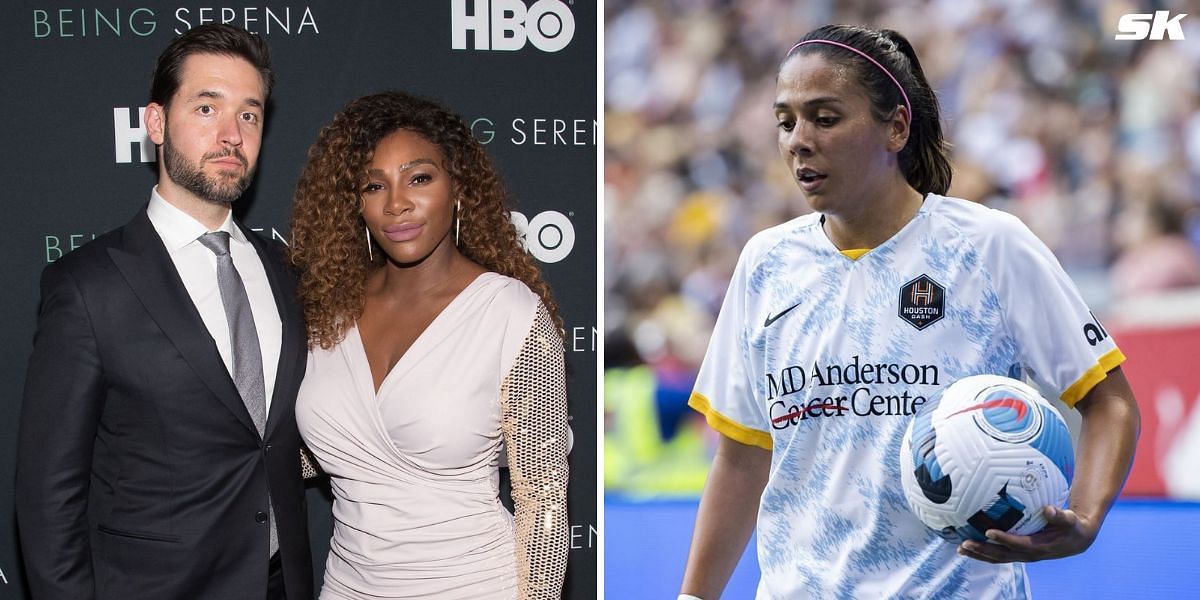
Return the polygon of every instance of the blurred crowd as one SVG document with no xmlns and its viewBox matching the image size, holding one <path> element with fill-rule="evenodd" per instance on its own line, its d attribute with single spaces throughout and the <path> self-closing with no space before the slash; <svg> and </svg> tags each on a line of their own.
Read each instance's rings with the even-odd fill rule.
<svg viewBox="0 0 1200 600">
<path fill-rule="evenodd" d="M 1055 253 L 1099 315 L 1110 316 L 1129 298 L 1200 286 L 1200 9 L 1194 1 L 1064 0 L 686 0 L 632 1 L 610 0 L 605 3 L 605 275 L 606 369 L 622 376 L 637 368 L 649 372 L 648 398 L 606 398 L 617 480 L 628 474 L 621 445 L 636 443 L 619 423 L 625 403 L 670 408 L 682 401 L 666 388 L 680 387 L 699 365 L 738 253 L 751 234 L 809 211 L 777 151 L 772 111 L 775 72 L 781 57 L 801 34 L 826 23 L 852 23 L 897 30 L 910 39 L 940 100 L 945 131 L 953 147 L 954 183 L 949 193 L 1017 214 Z M 1154 12 L 1199 13 L 1182 21 L 1186 41 L 1120 41 L 1113 39 L 1121 14 Z M 688 425 L 685 411 L 654 410 L 663 452 Z"/>
</svg>

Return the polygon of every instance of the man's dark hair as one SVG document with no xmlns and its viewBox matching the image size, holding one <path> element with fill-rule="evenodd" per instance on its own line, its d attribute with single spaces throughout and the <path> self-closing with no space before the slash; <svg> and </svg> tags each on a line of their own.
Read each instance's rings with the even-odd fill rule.
<svg viewBox="0 0 1200 600">
<path fill-rule="evenodd" d="M 258 70 L 264 85 L 264 102 L 269 97 L 274 81 L 267 44 L 261 37 L 239 28 L 224 24 L 204 24 L 191 29 L 173 40 L 158 58 L 151 85 L 149 101 L 166 106 L 180 86 L 180 74 L 185 59 L 194 54 L 212 54 L 244 59 Z"/>
</svg>

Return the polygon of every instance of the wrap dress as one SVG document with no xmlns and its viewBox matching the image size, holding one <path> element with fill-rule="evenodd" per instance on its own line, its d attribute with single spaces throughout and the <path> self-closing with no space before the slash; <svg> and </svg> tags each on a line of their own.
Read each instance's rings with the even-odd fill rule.
<svg viewBox="0 0 1200 600">
<path fill-rule="evenodd" d="M 320 599 L 412 598 L 467 599 L 559 598 L 569 542 L 565 496 L 567 480 L 567 421 L 562 339 L 540 298 L 518 280 L 491 272 L 480 275 L 444 308 L 384 378 L 377 393 L 358 329 L 351 326 L 342 341 L 330 349 L 312 348 L 295 409 L 301 434 L 322 470 L 332 478 L 334 528 Z M 498 470 L 505 456 L 511 470 L 516 517 L 499 501 Z"/>
</svg>

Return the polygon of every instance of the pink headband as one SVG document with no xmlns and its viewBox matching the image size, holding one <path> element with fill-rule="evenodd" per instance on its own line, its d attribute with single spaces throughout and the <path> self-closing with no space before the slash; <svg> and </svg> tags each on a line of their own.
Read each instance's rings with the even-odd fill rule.
<svg viewBox="0 0 1200 600">
<path fill-rule="evenodd" d="M 907 95 L 898 80 L 880 63 L 864 52 L 849 45 L 834 41 L 819 39 L 814 39 L 797 43 L 791 48 L 785 56 L 790 55 L 795 49 L 807 44 L 824 44 L 839 47 L 850 51 L 862 57 L 880 69 L 896 86 L 900 92 L 904 100 L 905 105 L 908 110 L 908 123 L 911 127 L 911 121 L 913 113 L 912 108 Z"/>
</svg>

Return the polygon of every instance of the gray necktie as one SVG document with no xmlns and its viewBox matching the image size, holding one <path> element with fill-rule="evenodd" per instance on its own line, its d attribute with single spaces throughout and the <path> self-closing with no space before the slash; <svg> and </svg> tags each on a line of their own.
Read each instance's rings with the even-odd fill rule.
<svg viewBox="0 0 1200 600">
<path fill-rule="evenodd" d="M 230 233 L 220 231 L 207 233 L 199 237 L 199 242 L 216 255 L 218 286 L 228 324 L 234 365 L 233 380 L 260 435 L 264 435 L 266 418 L 265 389 L 261 349 L 246 289 L 229 253 Z M 269 528 L 270 532 L 270 554 L 274 554 L 279 547 L 271 505 L 268 497 Z"/>
</svg>

